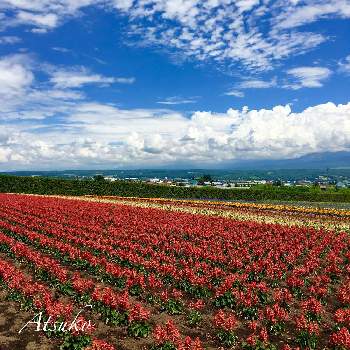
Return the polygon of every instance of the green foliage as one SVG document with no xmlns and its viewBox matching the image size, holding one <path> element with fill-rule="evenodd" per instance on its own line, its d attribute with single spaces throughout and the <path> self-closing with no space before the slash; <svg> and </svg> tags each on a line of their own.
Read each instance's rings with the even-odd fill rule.
<svg viewBox="0 0 350 350">
<path fill-rule="evenodd" d="M 319 314 L 311 312 L 307 311 L 309 312 L 306 312 L 306 318 L 310 321 L 315 321 L 319 323 L 321 323 L 322 319 L 322 316 Z"/>
<path fill-rule="evenodd" d="M 196 299 L 200 299 L 209 298 L 212 294 L 212 293 L 207 286 L 195 286 L 191 284 L 188 280 L 184 279 L 177 283 L 177 288 L 192 296 L 192 297 Z"/>
<path fill-rule="evenodd" d="M 250 306 L 252 307 L 241 307 L 238 311 L 238 312 L 244 319 L 249 320 L 257 320 L 259 315 L 258 314 L 258 308 L 254 306 Z"/>
<path fill-rule="evenodd" d="M 106 324 L 110 324 L 116 326 L 124 326 L 128 325 L 128 317 L 126 312 L 120 312 L 110 307 L 103 304 L 103 303 L 99 301 L 94 303 L 93 304 L 94 309 L 98 311 L 101 315 Z"/>
<path fill-rule="evenodd" d="M 205 182 L 212 182 L 213 180 L 211 176 L 211 175 L 206 174 L 204 175 L 198 179 L 198 184 L 200 185 L 204 185 Z"/>
<path fill-rule="evenodd" d="M 144 322 L 138 321 L 140 322 L 132 322 L 128 327 L 128 332 L 129 336 L 131 336 L 135 338 L 146 338 L 151 332 L 151 327 L 148 323 L 143 321 Z"/>
<path fill-rule="evenodd" d="M 252 345 L 245 343 L 242 344 L 242 349 L 245 350 L 277 350 L 277 349 L 273 344 L 267 343 L 263 343 L 262 341 L 258 340 L 257 339 L 256 344 Z"/>
<path fill-rule="evenodd" d="M 304 330 L 298 334 L 297 339 L 296 339 L 298 344 L 304 349 L 315 349 L 317 348 L 318 338 L 316 334 L 314 333 L 309 333 L 308 331 Z"/>
<path fill-rule="evenodd" d="M 26 297 L 20 293 L 18 291 L 9 289 L 7 294 L 6 299 L 10 301 L 14 301 L 20 303 L 21 310 L 22 309 L 26 311 L 30 310 L 33 308 L 33 304 L 32 299 L 30 299 Z"/>
<path fill-rule="evenodd" d="M 285 324 L 282 322 L 276 322 L 278 323 L 270 324 L 269 328 L 271 333 L 275 335 L 279 335 L 283 333 L 285 330 Z"/>
<path fill-rule="evenodd" d="M 106 181 L 103 176 L 104 175 L 97 175 L 93 177 L 93 180 L 96 181 L 100 181 L 101 182 Z"/>
<path fill-rule="evenodd" d="M 187 322 L 190 327 L 196 327 L 200 324 L 202 320 L 202 316 L 200 312 L 196 310 L 192 310 L 188 313 L 187 318 Z"/>
<path fill-rule="evenodd" d="M 170 342 L 166 342 L 160 345 L 154 345 L 150 347 L 150 350 L 176 350 L 176 346 L 172 343 Z"/>
<path fill-rule="evenodd" d="M 181 301 L 173 299 L 169 299 L 162 305 L 162 309 L 171 315 L 177 315 L 182 313 L 183 311 L 183 305 Z"/>
<path fill-rule="evenodd" d="M 222 308 L 227 307 L 233 309 L 235 309 L 236 305 L 236 301 L 234 297 L 230 291 L 226 292 L 222 295 L 218 297 L 214 300 L 214 305 L 219 308 Z"/>
<path fill-rule="evenodd" d="M 67 331 L 64 327 L 65 321 L 61 318 L 52 323 L 49 323 L 46 329 L 44 328 L 43 330 L 47 338 L 60 338 L 64 337 L 64 342 L 66 342 L 72 344 L 77 344 L 84 343 L 85 339 L 78 339 L 81 337 L 74 337 L 69 333 L 67 333 Z M 48 321 L 48 317 L 45 317 L 45 321 Z M 80 349 L 78 345 L 76 345 L 78 350 L 79 349 Z M 74 348 L 72 347 L 72 349 L 76 349 Z"/>
<path fill-rule="evenodd" d="M 74 336 L 70 334 L 67 334 L 64 339 L 64 341 L 61 345 L 59 349 L 62 350 L 82 350 L 86 348 L 87 346 L 91 345 L 91 340 L 90 336 L 84 335 L 78 336 Z"/>
<path fill-rule="evenodd" d="M 217 332 L 217 336 L 222 345 L 223 345 L 227 347 L 231 347 L 235 345 L 237 341 L 237 337 L 233 331 L 230 331 L 220 330 Z"/>
<path fill-rule="evenodd" d="M 139 285 L 134 285 L 130 287 L 129 290 L 130 295 L 134 296 L 138 296 L 142 295 L 143 291 L 142 287 Z"/>
<path fill-rule="evenodd" d="M 126 197 L 130 197 L 134 196 L 139 197 L 182 198 L 236 200 L 252 200 L 256 201 L 271 200 L 296 201 L 325 202 L 350 202 L 350 189 L 330 189 L 323 191 L 318 188 L 308 187 L 288 187 L 263 185 L 255 186 L 249 189 L 241 189 L 237 188 L 229 189 L 222 189 L 209 186 L 201 187 L 181 187 L 152 184 L 140 182 L 117 181 L 111 182 L 97 179 L 83 180 L 40 177 L 32 177 L 4 175 L 0 175 L 0 192 L 43 194 L 54 195 L 112 195 Z"/>
</svg>

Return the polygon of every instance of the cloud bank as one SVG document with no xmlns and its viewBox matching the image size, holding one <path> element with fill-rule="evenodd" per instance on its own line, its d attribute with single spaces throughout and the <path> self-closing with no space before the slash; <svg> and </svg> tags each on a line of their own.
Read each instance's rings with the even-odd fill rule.
<svg viewBox="0 0 350 350">
<path fill-rule="evenodd" d="M 69 103 L 63 100 L 60 108 L 50 103 L 40 111 L 42 119 L 30 119 L 31 114 L 17 115 L 17 119 L 3 120 L 3 127 L 0 133 L 0 170 L 20 169 L 59 168 L 86 168 L 100 166 L 106 167 L 155 166 L 167 163 L 191 162 L 195 164 L 217 164 L 223 161 L 249 159 L 280 159 L 297 157 L 316 152 L 350 151 L 350 103 L 342 105 L 328 103 L 310 107 L 299 113 L 293 113 L 289 105 L 275 107 L 271 109 L 249 110 L 245 107 L 241 110 L 230 109 L 225 113 L 215 113 L 208 111 L 198 111 L 189 116 L 169 110 L 146 110 L 141 109 L 131 110 L 121 109 L 113 105 L 87 102 L 79 99 Z M 57 102 L 61 99 L 50 98 Z M 59 114 L 60 118 L 52 117 Z"/>
</svg>

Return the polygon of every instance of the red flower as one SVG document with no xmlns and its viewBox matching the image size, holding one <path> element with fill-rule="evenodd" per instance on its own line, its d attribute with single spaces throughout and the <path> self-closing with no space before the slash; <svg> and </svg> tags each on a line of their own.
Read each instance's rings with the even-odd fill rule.
<svg viewBox="0 0 350 350">
<path fill-rule="evenodd" d="M 86 350 L 116 350 L 114 346 L 102 340 L 94 339 L 92 343 Z"/>
<path fill-rule="evenodd" d="M 262 328 L 260 332 L 259 333 L 259 339 L 264 342 L 267 342 L 269 338 L 268 333 L 266 328 Z"/>
<path fill-rule="evenodd" d="M 150 311 L 146 310 L 141 304 L 134 304 L 129 311 L 129 313 L 128 318 L 130 322 L 135 321 L 145 321 L 149 319 L 150 315 Z"/>
<path fill-rule="evenodd" d="M 188 305 L 188 307 L 192 309 L 199 310 L 203 309 L 203 308 L 205 305 L 204 301 L 200 299 L 199 300 L 190 302 Z"/>
<path fill-rule="evenodd" d="M 334 333 L 330 336 L 330 340 L 332 344 L 345 348 L 347 350 L 349 350 L 350 348 L 350 333 L 348 329 L 344 327 L 337 331 L 339 332 Z"/>
<path fill-rule="evenodd" d="M 221 310 L 219 311 L 218 311 L 214 318 L 214 323 L 217 328 L 221 328 L 226 331 L 232 331 L 236 328 L 237 322 L 237 321 L 233 314 L 231 313 L 225 313 L 225 312 Z"/>
</svg>

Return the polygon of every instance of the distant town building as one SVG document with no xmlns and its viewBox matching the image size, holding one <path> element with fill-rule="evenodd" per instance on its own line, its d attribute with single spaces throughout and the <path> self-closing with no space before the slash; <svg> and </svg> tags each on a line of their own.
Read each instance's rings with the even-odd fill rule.
<svg viewBox="0 0 350 350">
<path fill-rule="evenodd" d="M 296 186 L 312 186 L 313 184 L 313 182 L 308 180 L 300 180 L 296 182 Z"/>
<path fill-rule="evenodd" d="M 254 181 L 239 181 L 234 183 L 235 187 L 246 188 L 248 188 L 256 184 L 255 183 Z"/>
<path fill-rule="evenodd" d="M 340 189 L 342 188 L 346 188 L 350 187 L 350 184 L 346 182 L 345 182 L 340 181 L 336 183 L 336 188 Z"/>
</svg>

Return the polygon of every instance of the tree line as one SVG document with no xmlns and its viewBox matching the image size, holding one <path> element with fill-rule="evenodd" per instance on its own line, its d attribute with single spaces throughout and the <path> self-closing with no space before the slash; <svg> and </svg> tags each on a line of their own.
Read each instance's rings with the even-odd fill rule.
<svg viewBox="0 0 350 350">
<path fill-rule="evenodd" d="M 102 178 L 88 179 L 69 179 L 42 177 L 32 177 L 5 175 L 0 175 L 0 192 L 15 193 L 48 194 L 46 195 L 72 195 L 76 196 L 89 195 L 106 195 L 128 197 L 146 197 L 188 199 L 237 200 L 259 201 L 268 200 L 293 201 L 328 202 L 350 202 L 350 189 L 335 189 L 321 190 L 317 188 L 309 187 L 285 187 L 266 185 L 255 186 L 249 189 L 231 188 L 223 189 L 209 186 L 197 187 L 181 187 L 146 183 L 139 181 L 132 181 L 118 180 L 113 182 L 107 181 Z"/>
</svg>

